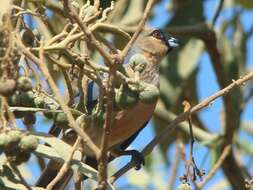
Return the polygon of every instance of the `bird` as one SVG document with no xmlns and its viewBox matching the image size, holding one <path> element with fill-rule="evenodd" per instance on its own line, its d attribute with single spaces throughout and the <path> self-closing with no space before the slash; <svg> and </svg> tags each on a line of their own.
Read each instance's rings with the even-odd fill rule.
<svg viewBox="0 0 253 190">
<path fill-rule="evenodd" d="M 127 61 L 131 63 L 124 65 L 126 73 L 130 78 L 134 78 L 136 73 L 136 66 L 138 71 L 138 80 L 147 84 L 151 84 L 159 89 L 159 65 L 164 57 L 165 57 L 175 48 L 181 46 L 181 43 L 175 38 L 165 34 L 161 29 L 156 29 L 152 31 L 138 36 L 131 50 L 131 56 Z M 127 148 L 147 124 L 154 112 L 157 103 L 157 99 L 151 103 L 144 103 L 139 101 L 132 107 L 128 109 L 118 110 L 114 110 L 114 120 L 110 132 L 110 136 L 107 147 L 109 152 L 113 154 L 109 157 L 109 161 L 113 160 L 117 156 L 128 155 L 132 156 L 132 160 L 136 161 L 136 169 L 140 169 L 141 165 L 144 164 L 144 159 L 140 152 L 136 150 L 126 150 Z M 83 129 L 85 132 L 98 147 L 100 147 L 103 133 L 103 128 L 94 126 L 89 128 L 89 126 Z M 97 162 L 94 154 L 90 148 L 84 145 L 84 155 L 86 155 L 86 163 L 96 168 Z M 93 108 L 98 101 L 91 96 L 93 90 L 94 82 L 89 84 L 88 93 L 88 109 Z M 45 187 L 46 183 L 42 176 L 41 176 L 37 182 L 36 186 Z M 65 135 L 68 137 L 77 135 L 71 130 Z M 135 57 L 141 64 L 133 64 L 136 62 Z M 47 180 L 47 184 L 51 181 Z M 141 69 L 139 69 L 139 65 Z"/>
</svg>

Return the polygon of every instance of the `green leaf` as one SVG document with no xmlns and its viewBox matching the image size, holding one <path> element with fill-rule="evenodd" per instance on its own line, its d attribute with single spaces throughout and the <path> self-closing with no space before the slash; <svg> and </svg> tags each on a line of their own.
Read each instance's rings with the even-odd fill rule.
<svg viewBox="0 0 253 190">
<path fill-rule="evenodd" d="M 239 147 L 239 149 L 250 155 L 253 155 L 253 153 L 252 144 L 247 141 L 237 138 L 237 141 L 236 142 Z"/>
<path fill-rule="evenodd" d="M 55 160 L 60 162 L 64 162 L 64 159 L 55 151 L 56 150 L 50 147 L 45 145 L 39 144 L 37 148 L 34 152 L 36 155 L 47 158 Z"/>
<path fill-rule="evenodd" d="M 240 128 L 241 130 L 252 136 L 253 136 L 253 131 L 252 127 L 253 125 L 253 121 L 242 121 L 240 125 L 241 125 Z"/>
<path fill-rule="evenodd" d="M 27 188 L 22 182 L 12 169 L 9 166 L 9 165 L 2 163 L 0 163 L 0 189 L 9 190 L 27 190 Z M 32 190 L 41 190 L 45 188 L 34 187 L 31 187 Z"/>
<path fill-rule="evenodd" d="M 131 25 L 135 25 L 139 22 L 142 17 L 143 11 L 143 4 L 144 6 L 143 0 L 140 0 L 136 1 L 129 1 L 129 6 L 127 11 L 123 18 L 121 19 L 120 24 L 126 26 Z"/>
<path fill-rule="evenodd" d="M 53 136 L 45 135 L 32 134 L 34 135 L 31 135 L 39 139 L 40 140 L 45 142 L 50 145 L 53 150 L 54 148 L 55 153 L 56 153 L 64 159 L 66 159 L 71 152 L 72 151 L 72 147 L 68 144 L 61 140 Z M 64 147 L 65 148 L 60 148 L 60 147 Z"/>
<path fill-rule="evenodd" d="M 201 141 L 201 143 L 204 147 L 205 146 L 212 148 L 216 148 L 221 146 L 224 140 L 224 136 L 222 135 L 213 135 L 213 137 L 209 138 L 205 139 L 207 140 Z"/>
<path fill-rule="evenodd" d="M 199 40 L 198 40 L 193 39 L 189 41 L 180 52 L 179 54 L 178 63 L 178 71 L 180 75 L 183 79 L 187 78 L 195 69 L 197 65 L 197 63 L 204 49 L 204 43 Z"/>
<path fill-rule="evenodd" d="M 174 87 L 163 74 L 162 76 L 161 74 L 160 79 L 160 87 L 163 98 L 164 99 L 166 99 L 166 101 L 171 102 L 177 102 L 177 99 L 179 95 L 182 91 L 182 89 L 177 87 Z"/>
<path fill-rule="evenodd" d="M 211 149 L 210 152 L 211 159 L 210 160 L 210 168 L 212 168 L 215 164 L 219 158 L 221 152 L 220 148 L 213 148 L 215 149 Z"/>
<path fill-rule="evenodd" d="M 131 172 L 127 174 L 127 176 L 129 183 L 130 183 L 135 186 L 140 188 L 141 189 L 147 189 L 148 185 L 149 185 L 151 180 L 152 180 L 150 175 L 149 174 L 146 170 L 137 171 L 133 171 L 133 169 Z M 137 179 L 139 180 L 136 180 Z"/>
<path fill-rule="evenodd" d="M 244 8 L 248 9 L 252 9 L 253 7 L 253 1 L 251 0 L 235 0 L 235 3 L 240 5 Z"/>
<path fill-rule="evenodd" d="M 58 161 L 58 162 L 63 163 L 67 160 L 72 151 L 72 147 L 68 144 L 61 140 L 55 137 L 37 133 L 35 134 L 33 133 L 32 135 L 45 142 L 51 146 L 47 146 L 40 143 L 34 153 L 39 156 L 47 158 Z M 82 156 L 80 151 L 75 151 L 73 158 L 70 163 L 71 167 L 74 172 L 78 172 L 77 171 L 94 180 L 97 181 L 97 170 L 96 170 L 88 165 L 84 164 L 82 161 Z M 114 188 L 108 181 L 108 185 L 107 189 L 114 190 Z M 58 148 L 60 147 L 65 147 L 63 148 Z"/>
</svg>

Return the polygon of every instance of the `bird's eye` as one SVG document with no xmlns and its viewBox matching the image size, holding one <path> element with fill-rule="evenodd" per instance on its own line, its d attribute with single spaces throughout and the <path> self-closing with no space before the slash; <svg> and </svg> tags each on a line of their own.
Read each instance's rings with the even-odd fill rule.
<svg viewBox="0 0 253 190">
<path fill-rule="evenodd" d="M 160 30 L 154 30 L 150 35 L 157 39 L 158 39 L 162 40 L 164 37 L 163 32 Z"/>
</svg>

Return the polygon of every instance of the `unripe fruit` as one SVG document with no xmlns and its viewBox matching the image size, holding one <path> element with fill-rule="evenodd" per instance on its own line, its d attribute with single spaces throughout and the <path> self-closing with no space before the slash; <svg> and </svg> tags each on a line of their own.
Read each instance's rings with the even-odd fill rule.
<svg viewBox="0 0 253 190">
<path fill-rule="evenodd" d="M 0 136 L 0 149 L 5 149 L 9 144 L 11 140 L 9 136 L 5 133 L 1 133 Z"/>
<path fill-rule="evenodd" d="M 29 135 L 24 137 L 23 137 L 20 142 L 19 145 L 20 149 L 25 152 L 31 152 L 35 150 L 38 146 L 39 142 L 39 140 L 35 137 Z"/>
<path fill-rule="evenodd" d="M 31 91 L 26 91 L 28 92 L 23 92 L 20 94 L 21 104 L 22 106 L 27 107 L 35 107 L 34 100 L 34 93 Z"/>
<path fill-rule="evenodd" d="M 53 119 L 53 118 L 55 114 L 51 112 L 43 112 L 43 115 L 48 119 Z"/>
<path fill-rule="evenodd" d="M 57 113 L 55 117 L 55 121 L 54 122 L 57 126 L 58 127 L 62 128 L 63 129 L 69 128 L 68 127 L 68 121 L 67 117 L 65 113 L 61 112 L 62 113 Z"/>
<path fill-rule="evenodd" d="M 8 132 L 7 135 L 8 135 L 10 139 L 10 143 L 18 143 L 20 140 L 22 135 L 21 131 L 17 130 L 12 130 Z"/>
<path fill-rule="evenodd" d="M 136 104 L 138 101 L 138 93 L 134 91 L 131 90 L 126 84 L 120 86 L 119 90 L 116 91 L 115 102 L 116 100 L 116 106 L 117 106 L 122 109 L 127 109 L 131 108 L 136 105 Z"/>
<path fill-rule="evenodd" d="M 155 103 L 158 99 L 160 94 L 159 91 L 159 89 L 154 85 L 146 83 L 141 83 L 141 84 L 143 88 L 140 92 L 139 94 L 139 98 L 142 103 L 149 104 Z"/>
<path fill-rule="evenodd" d="M 8 157 L 12 157 L 17 155 L 18 153 L 19 151 L 20 153 L 20 150 L 18 146 L 12 146 L 14 147 L 9 148 L 11 147 L 7 147 L 4 151 L 4 152 L 7 158 Z"/>
<path fill-rule="evenodd" d="M 9 97 L 8 98 L 8 104 L 11 106 L 15 106 L 16 107 L 20 106 L 20 96 L 17 94 L 15 94 Z"/>
<path fill-rule="evenodd" d="M 147 64 L 147 61 L 145 57 L 144 56 L 144 55 L 138 53 L 136 54 L 135 54 L 131 57 L 129 63 L 130 61 L 130 64 L 131 68 L 135 71 L 142 72 L 145 68 Z"/>
<path fill-rule="evenodd" d="M 177 188 L 177 190 L 192 190 L 191 186 L 187 183 L 181 183 Z"/>
<path fill-rule="evenodd" d="M 32 84 L 32 80 L 28 77 L 24 76 L 22 76 L 18 78 L 17 83 L 17 88 L 19 91 L 28 92 L 26 91 L 32 90 L 33 86 Z"/>
<path fill-rule="evenodd" d="M 27 46 L 33 46 L 34 44 L 35 38 L 33 32 L 30 30 L 22 30 L 21 33 L 22 42 Z"/>
<path fill-rule="evenodd" d="M 102 127 L 104 123 L 106 117 L 106 113 L 104 109 L 101 110 L 96 114 L 91 115 L 87 116 L 84 117 L 84 121 L 86 125 L 86 126 L 97 127 Z M 77 122 L 79 126 L 83 126 L 82 125 L 83 120 L 81 120 L 77 119 Z"/>
<path fill-rule="evenodd" d="M 61 113 L 56 113 L 55 115 L 54 122 L 57 126 L 58 127 L 63 128 L 61 129 L 65 129 L 69 128 L 69 122 L 67 116 L 64 112 L 59 112 Z M 75 120 L 79 115 L 80 117 L 80 113 L 76 112 L 72 112 L 72 116 L 74 117 Z"/>
<path fill-rule="evenodd" d="M 44 98 L 43 98 L 39 96 L 37 97 L 35 97 L 34 102 L 36 106 L 36 107 L 40 108 L 44 108 L 45 104 Z"/>
<path fill-rule="evenodd" d="M 57 110 L 58 109 L 57 105 L 53 104 L 44 104 L 44 108 L 46 109 L 53 110 Z M 43 115 L 49 119 L 52 119 L 55 115 L 55 113 L 51 112 L 43 112 Z"/>
<path fill-rule="evenodd" d="M 8 161 L 15 165 L 19 165 L 23 163 L 28 161 L 31 155 L 30 153 L 17 150 L 16 152 L 17 153 L 13 155 L 6 153 L 6 155 L 8 159 Z"/>
</svg>

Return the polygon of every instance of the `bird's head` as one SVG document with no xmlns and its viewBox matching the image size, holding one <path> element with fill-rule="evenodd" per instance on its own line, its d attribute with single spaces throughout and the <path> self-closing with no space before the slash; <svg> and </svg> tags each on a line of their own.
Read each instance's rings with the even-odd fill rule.
<svg viewBox="0 0 253 190">
<path fill-rule="evenodd" d="M 176 38 L 169 36 L 168 36 L 160 30 L 158 29 L 152 31 L 147 34 L 143 35 L 141 35 L 137 43 L 137 46 L 141 49 L 143 53 L 152 56 L 159 57 L 159 59 L 161 59 L 165 56 L 171 51 L 175 48 L 179 47 L 182 44 Z"/>
<path fill-rule="evenodd" d="M 179 41 L 179 40 L 175 38 L 164 34 L 162 30 L 158 29 L 157 30 L 153 30 L 149 35 L 151 39 L 151 40 L 155 46 L 166 46 L 167 49 L 167 53 L 173 50 L 173 49 L 178 47 L 182 45 Z"/>
</svg>

